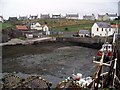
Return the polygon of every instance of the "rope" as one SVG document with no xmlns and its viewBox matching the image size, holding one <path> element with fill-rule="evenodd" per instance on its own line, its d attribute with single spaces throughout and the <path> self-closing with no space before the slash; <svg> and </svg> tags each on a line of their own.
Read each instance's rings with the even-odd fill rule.
<svg viewBox="0 0 120 90">
<path fill-rule="evenodd" d="M 120 80 L 119 79 L 115 74 L 116 80 L 118 80 L 118 81 L 120 85 Z"/>
</svg>

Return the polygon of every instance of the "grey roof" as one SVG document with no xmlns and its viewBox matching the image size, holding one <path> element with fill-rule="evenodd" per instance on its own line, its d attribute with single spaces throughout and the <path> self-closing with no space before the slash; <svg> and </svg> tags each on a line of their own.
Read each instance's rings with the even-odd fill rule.
<svg viewBox="0 0 120 90">
<path fill-rule="evenodd" d="M 93 16 L 89 16 L 85 15 L 85 16 L 82 17 L 84 18 L 91 18 Z"/>
<path fill-rule="evenodd" d="M 105 16 L 103 15 L 99 15 L 98 13 L 98 17 L 102 17 L 101 18 Z"/>
<path fill-rule="evenodd" d="M 90 34 L 90 31 L 88 30 L 80 30 L 79 33 L 82 34 Z"/>
<path fill-rule="evenodd" d="M 61 14 L 57 15 L 51 15 L 54 16 L 61 16 Z"/>
<path fill-rule="evenodd" d="M 29 18 L 26 16 L 19 16 L 20 21 L 21 20 L 25 20 Z"/>
<path fill-rule="evenodd" d="M 105 15 L 99 15 L 98 13 L 98 17 L 105 17 L 103 16 L 108 15 L 110 17 L 117 17 L 117 14 L 110 14 L 106 13 Z"/>
<path fill-rule="evenodd" d="M 41 18 L 50 18 L 50 15 L 48 14 L 41 14 Z"/>
<path fill-rule="evenodd" d="M 108 14 L 109 17 L 117 17 L 117 14 Z"/>
<path fill-rule="evenodd" d="M 79 15 L 77 14 L 66 14 L 66 17 L 79 17 Z"/>
<path fill-rule="evenodd" d="M 0 16 L 0 18 L 3 18 L 3 16 Z"/>
<path fill-rule="evenodd" d="M 38 16 L 39 15 L 30 15 L 29 18 L 33 18 L 31 19 L 36 18 L 37 20 Z"/>
<path fill-rule="evenodd" d="M 110 23 L 102 22 L 96 22 L 97 25 L 101 28 L 111 28 L 111 24 Z"/>
</svg>

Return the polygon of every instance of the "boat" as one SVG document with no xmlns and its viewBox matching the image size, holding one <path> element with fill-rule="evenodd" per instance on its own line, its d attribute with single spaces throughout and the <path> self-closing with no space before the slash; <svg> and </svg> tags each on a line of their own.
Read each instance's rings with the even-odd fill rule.
<svg viewBox="0 0 120 90">
<path fill-rule="evenodd" d="M 98 51 L 96 59 L 97 61 L 101 61 L 100 60 L 104 52 L 104 62 L 108 62 L 108 61 L 112 60 L 113 56 L 113 53 L 112 44 L 110 44 L 107 42 L 105 42 L 102 46 L 102 48 Z"/>
</svg>

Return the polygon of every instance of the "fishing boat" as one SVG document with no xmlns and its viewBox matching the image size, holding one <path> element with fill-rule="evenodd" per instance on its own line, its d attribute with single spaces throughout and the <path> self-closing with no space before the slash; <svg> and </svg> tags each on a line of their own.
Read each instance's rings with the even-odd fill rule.
<svg viewBox="0 0 120 90">
<path fill-rule="evenodd" d="M 107 42 L 103 44 L 101 49 L 98 51 L 96 59 L 98 61 L 100 61 L 101 58 L 103 53 L 104 53 L 104 62 L 108 62 L 108 61 L 112 60 L 113 57 L 113 53 L 112 44 L 110 44 Z"/>
</svg>

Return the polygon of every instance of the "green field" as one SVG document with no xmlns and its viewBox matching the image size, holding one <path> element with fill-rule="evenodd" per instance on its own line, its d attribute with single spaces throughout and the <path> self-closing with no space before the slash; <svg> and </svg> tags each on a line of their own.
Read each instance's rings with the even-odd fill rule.
<svg viewBox="0 0 120 90">
<path fill-rule="evenodd" d="M 65 31 L 75 32 L 80 30 L 83 29 L 87 30 L 91 30 L 92 24 L 86 25 L 82 24 L 84 25 L 75 25 L 67 26 L 57 27 L 53 28 L 54 30 Z"/>
</svg>

